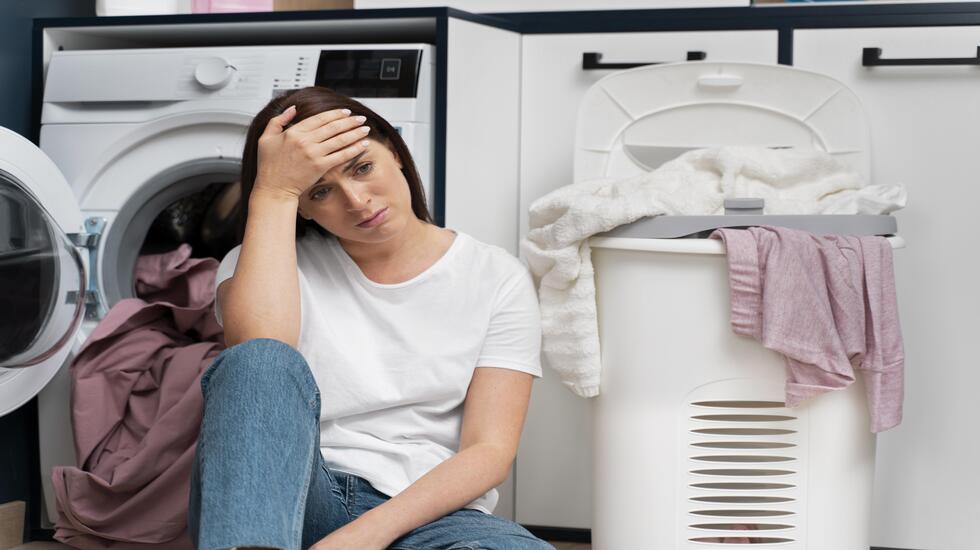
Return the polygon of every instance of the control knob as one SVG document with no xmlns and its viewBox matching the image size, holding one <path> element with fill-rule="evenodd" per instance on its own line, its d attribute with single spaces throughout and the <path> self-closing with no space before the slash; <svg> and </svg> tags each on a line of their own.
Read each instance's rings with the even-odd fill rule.
<svg viewBox="0 0 980 550">
<path fill-rule="evenodd" d="M 202 86 L 208 89 L 216 90 L 228 85 L 237 69 L 226 60 L 220 57 L 210 57 L 199 63 L 196 67 L 194 72 L 194 76 L 197 82 Z"/>
</svg>

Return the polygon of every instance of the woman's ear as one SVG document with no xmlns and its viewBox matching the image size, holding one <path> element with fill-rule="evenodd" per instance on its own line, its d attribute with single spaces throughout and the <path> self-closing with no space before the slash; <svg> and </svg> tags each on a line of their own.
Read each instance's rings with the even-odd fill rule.
<svg viewBox="0 0 980 550">
<path fill-rule="evenodd" d="M 303 206 L 299 206 L 298 209 L 298 215 L 305 220 L 310 220 L 311 218 L 310 216 L 305 213 L 303 208 L 301 207 Z"/>
</svg>

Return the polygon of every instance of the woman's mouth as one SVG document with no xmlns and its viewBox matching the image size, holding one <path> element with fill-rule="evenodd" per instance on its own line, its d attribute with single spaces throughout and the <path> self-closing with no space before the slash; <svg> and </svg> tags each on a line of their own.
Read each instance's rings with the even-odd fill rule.
<svg viewBox="0 0 980 550">
<path fill-rule="evenodd" d="M 384 222 L 387 218 L 387 214 L 388 208 L 386 207 L 380 210 L 376 213 L 370 218 L 356 225 L 359 227 L 366 228 L 370 228 L 379 225 Z"/>
</svg>

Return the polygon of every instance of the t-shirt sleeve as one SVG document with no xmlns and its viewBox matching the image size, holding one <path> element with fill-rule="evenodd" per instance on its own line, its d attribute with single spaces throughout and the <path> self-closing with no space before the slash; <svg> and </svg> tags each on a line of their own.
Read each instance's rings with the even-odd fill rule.
<svg viewBox="0 0 980 550">
<path fill-rule="evenodd" d="M 541 346 L 541 324 L 538 300 L 530 274 L 521 265 L 521 271 L 517 274 L 502 287 L 491 315 L 488 331 L 476 367 L 486 367 L 505 368 L 525 372 L 536 377 L 542 377 L 540 354 Z"/>
<path fill-rule="evenodd" d="M 234 275 L 241 249 L 241 245 L 238 245 L 226 254 L 220 263 L 215 275 L 215 283 L 214 287 L 216 293 L 214 310 L 216 319 L 219 325 L 223 326 L 223 322 L 220 302 L 217 296 L 217 289 L 220 284 Z"/>
</svg>

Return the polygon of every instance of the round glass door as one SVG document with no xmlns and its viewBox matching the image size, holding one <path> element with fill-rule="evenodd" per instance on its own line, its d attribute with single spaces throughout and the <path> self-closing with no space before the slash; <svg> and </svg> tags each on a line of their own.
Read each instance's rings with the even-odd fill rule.
<svg viewBox="0 0 980 550">
<path fill-rule="evenodd" d="M 14 175 L 0 169 L 0 313 L 0 379 L 5 374 L 3 369 L 17 369 L 39 364 L 52 356 L 72 339 L 85 312 L 85 281 L 82 260 L 75 246 L 34 197 Z"/>
</svg>

